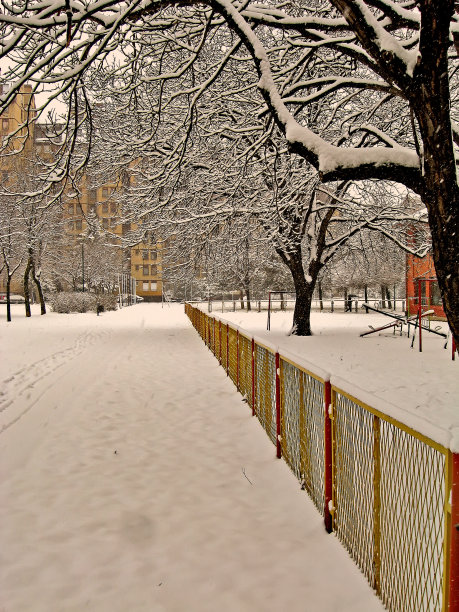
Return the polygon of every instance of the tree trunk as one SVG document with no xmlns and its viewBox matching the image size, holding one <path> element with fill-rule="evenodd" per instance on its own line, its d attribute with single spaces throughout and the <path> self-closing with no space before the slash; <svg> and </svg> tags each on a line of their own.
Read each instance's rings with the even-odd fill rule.
<svg viewBox="0 0 459 612">
<path fill-rule="evenodd" d="M 320 281 L 319 280 L 318 287 L 319 298 L 320 308 L 321 313 L 323 310 L 323 298 L 322 285 Z"/>
<path fill-rule="evenodd" d="M 244 293 L 242 289 L 240 291 L 240 300 L 241 310 L 244 310 Z"/>
<path fill-rule="evenodd" d="M 364 287 L 364 297 L 365 303 L 368 303 L 368 287 L 366 284 Z M 367 307 L 365 310 L 367 315 L 369 311 Z"/>
<path fill-rule="evenodd" d="M 308 336 L 312 335 L 310 320 L 312 301 L 317 275 L 314 276 L 310 283 L 306 281 L 300 250 L 300 253 L 290 253 L 290 257 L 287 264 L 292 275 L 296 294 L 296 299 L 291 334 L 299 336 Z"/>
<path fill-rule="evenodd" d="M 250 289 L 248 285 L 245 290 L 246 291 L 246 295 L 247 311 L 251 311 L 251 304 L 250 293 Z"/>
<path fill-rule="evenodd" d="M 29 278 L 30 272 L 32 265 L 32 259 L 30 255 L 29 255 L 24 274 L 23 283 L 25 303 L 25 309 L 26 317 L 31 317 L 30 298 Z"/>
<path fill-rule="evenodd" d="M 388 308 L 391 309 L 392 307 L 391 300 L 391 296 L 390 291 L 388 287 L 389 286 L 385 286 L 386 297 L 387 299 Z"/>
<path fill-rule="evenodd" d="M 7 270 L 7 282 L 6 286 L 7 304 L 7 322 L 11 322 L 11 304 L 10 300 L 11 298 L 11 280 L 12 278 L 10 274 L 9 275 L 9 270 Z"/>
<path fill-rule="evenodd" d="M 43 292 L 40 280 L 39 275 L 36 274 L 35 265 L 34 261 L 32 264 L 31 271 L 32 278 L 37 288 L 38 293 L 39 297 L 41 311 L 41 315 L 45 315 L 46 313 L 46 306 Z"/>
<path fill-rule="evenodd" d="M 383 308 L 383 310 L 386 306 L 386 304 L 385 297 L 386 297 L 385 290 L 385 286 L 383 285 L 381 285 L 381 308 Z"/>
<path fill-rule="evenodd" d="M 448 59 L 450 20 L 454 12 L 454 0 L 422 0 L 420 3 L 424 22 L 431 23 L 432 27 L 422 27 L 420 42 L 420 64 L 415 68 L 414 85 L 410 94 L 410 102 L 418 121 L 423 147 L 423 188 L 422 199 L 427 208 L 433 247 L 433 257 L 444 308 L 455 341 L 459 345 L 459 229 L 458 225 L 459 189 L 457 182 L 450 113 L 451 100 L 449 92 Z"/>
</svg>

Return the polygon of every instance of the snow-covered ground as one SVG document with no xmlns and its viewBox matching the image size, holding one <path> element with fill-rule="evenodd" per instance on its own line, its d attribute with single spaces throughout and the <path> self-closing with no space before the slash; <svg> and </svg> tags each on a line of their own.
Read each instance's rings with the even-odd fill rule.
<svg viewBox="0 0 459 612">
<path fill-rule="evenodd" d="M 39 316 L 36 308 L 31 319 L 24 318 L 22 306 L 13 307 L 14 322 L 7 324 L 0 309 L 0 610 L 4 612 L 172 612 L 197 611 L 266 612 L 283 609 L 293 612 L 377 611 L 383 608 L 336 538 L 325 533 L 320 516 L 283 461 L 275 460 L 273 445 L 186 318 L 181 304 L 162 309 L 160 305 L 143 304 L 112 313 Z M 336 346 L 334 360 L 346 354 Z M 416 358 L 401 340 L 409 358 Z M 314 359 L 322 354 L 314 349 Z"/>
<path fill-rule="evenodd" d="M 319 368 L 330 376 L 332 383 L 372 406 L 410 426 L 447 447 L 459 453 L 459 358 L 452 362 L 451 339 L 444 350 L 445 340 L 433 334 L 422 332 L 423 351 L 419 353 L 417 336 L 412 349 L 411 340 L 406 334 L 406 325 L 402 336 L 389 330 L 361 338 L 359 334 L 369 331 L 369 325 L 378 328 L 391 320 L 380 314 L 312 312 L 311 321 L 313 336 L 305 338 L 288 335 L 292 322 L 292 312 L 274 312 L 271 317 L 271 331 L 266 331 L 267 313 L 247 312 L 242 311 L 218 313 L 216 307 L 213 315 L 230 322 L 254 335 L 263 343 L 277 348 L 301 364 L 309 365 L 310 369 Z M 432 328 L 439 326 L 446 332 L 447 325 L 432 321 Z"/>
</svg>

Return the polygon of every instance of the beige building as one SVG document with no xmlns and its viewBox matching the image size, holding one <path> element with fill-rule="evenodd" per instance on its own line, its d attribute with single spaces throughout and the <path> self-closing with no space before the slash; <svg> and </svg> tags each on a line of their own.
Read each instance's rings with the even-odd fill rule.
<svg viewBox="0 0 459 612">
<path fill-rule="evenodd" d="M 63 199 L 62 212 L 63 230 L 71 245 L 81 242 L 90 225 L 98 227 L 112 244 L 120 246 L 120 272 L 129 272 L 136 282 L 136 294 L 148 301 L 160 301 L 162 296 L 163 271 L 162 266 L 163 243 L 159 241 L 150 244 L 141 243 L 131 248 L 122 249 L 122 239 L 131 229 L 131 224 L 122 224 L 123 181 L 108 183 L 94 188 L 86 174 L 82 180 L 77 193 L 68 192 Z M 36 154 L 41 159 L 52 158 L 54 147 L 51 140 L 46 137 L 46 126 L 33 122 L 26 127 L 28 113 L 33 117 L 35 113 L 35 106 L 31 86 L 25 85 L 5 112 L 0 117 L 0 137 L 2 141 L 12 133 L 6 150 L 24 150 L 19 155 L 19 159 Z M 0 182 L 6 184 L 11 180 L 8 157 L 1 157 L 0 162 Z M 17 275 L 13 280 L 12 289 L 13 293 L 22 293 L 21 278 Z M 0 275 L 0 291 L 5 291 L 5 278 Z"/>
</svg>

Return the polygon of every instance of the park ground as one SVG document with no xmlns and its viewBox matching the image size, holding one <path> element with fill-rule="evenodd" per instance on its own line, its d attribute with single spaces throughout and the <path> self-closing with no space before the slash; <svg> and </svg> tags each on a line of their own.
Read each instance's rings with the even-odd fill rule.
<svg viewBox="0 0 459 612">
<path fill-rule="evenodd" d="M 2 612 L 96 611 L 101 612 L 169 612 L 198 611 L 267 612 L 282 609 L 294 612 L 375 611 L 383 608 L 336 538 L 324 532 L 322 519 L 285 464 L 275 458 L 273 445 L 184 315 L 182 305 L 142 304 L 97 316 L 93 314 L 39 316 L 37 309 L 29 320 L 15 305 L 13 322 L 0 321 L 0 608 Z M 408 338 L 389 336 L 358 338 L 359 329 L 371 322 L 362 315 L 316 314 L 313 339 L 286 338 L 288 315 L 277 316 L 270 339 L 300 353 L 358 385 L 371 382 L 370 392 L 406 404 L 411 396 L 411 408 L 425 413 L 427 404 L 438 410 L 437 425 L 445 424 L 454 410 L 451 395 L 457 394 L 457 365 L 440 339 L 428 339 L 422 355 L 410 348 Z M 264 325 L 251 314 L 233 313 L 234 319 L 261 332 Z M 384 362 L 389 371 L 377 373 Z"/>
</svg>

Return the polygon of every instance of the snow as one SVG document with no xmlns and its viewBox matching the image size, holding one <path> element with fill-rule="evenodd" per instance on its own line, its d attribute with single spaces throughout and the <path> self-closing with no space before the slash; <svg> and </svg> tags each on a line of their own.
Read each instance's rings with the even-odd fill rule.
<svg viewBox="0 0 459 612">
<path fill-rule="evenodd" d="M 30 319 L 25 319 L 22 306 L 13 306 L 13 323 L 0 319 L 0 611 L 5 612 L 93 611 L 100 612 L 264 611 L 378 611 L 384 609 L 337 539 L 325 533 L 322 519 L 284 462 L 274 459 L 275 450 L 259 424 L 184 315 L 182 304 L 162 309 L 160 305 L 142 304 L 114 313 L 39 316 L 36 306 Z"/>
<path fill-rule="evenodd" d="M 266 313 L 236 311 L 219 315 L 239 326 L 248 335 L 253 334 L 259 342 L 279 351 L 284 356 L 333 384 L 383 413 L 403 423 L 455 452 L 459 452 L 459 359 L 451 360 L 451 340 L 445 351 L 443 338 L 422 332 L 423 351 L 419 353 L 417 337 L 412 350 L 411 339 L 388 330 L 361 339 L 359 334 L 370 330 L 368 326 L 378 327 L 387 323 L 389 319 L 383 315 L 369 314 L 313 312 L 311 320 L 313 336 L 306 338 L 287 336 L 292 324 L 292 311 L 271 313 L 271 332 L 266 331 Z M 440 324 L 432 322 L 432 328 Z"/>
</svg>

